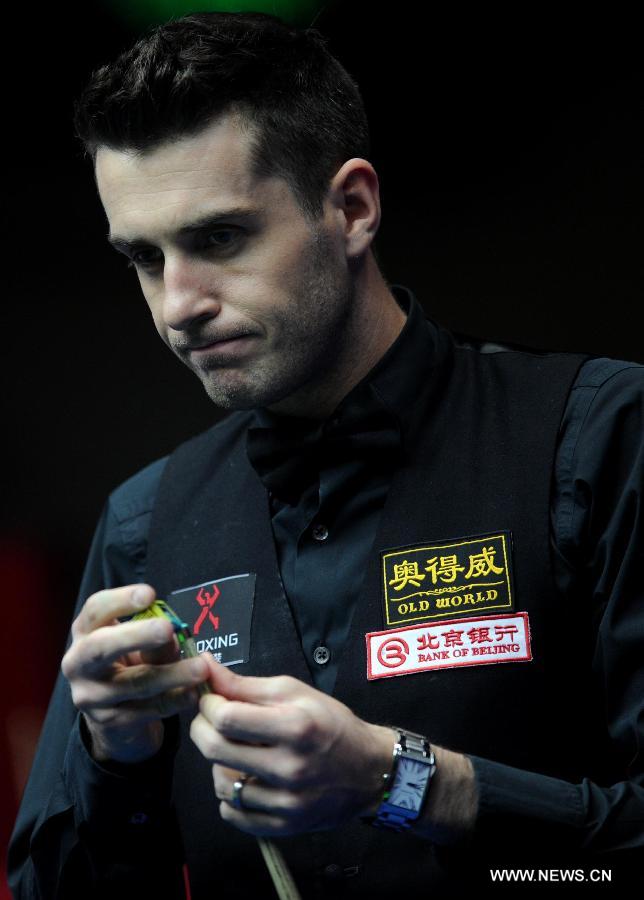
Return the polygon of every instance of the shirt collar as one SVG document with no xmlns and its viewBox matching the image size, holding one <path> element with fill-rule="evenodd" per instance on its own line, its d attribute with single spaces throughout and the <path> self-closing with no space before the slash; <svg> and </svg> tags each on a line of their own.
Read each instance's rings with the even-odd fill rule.
<svg viewBox="0 0 644 900">
<path fill-rule="evenodd" d="M 326 420 L 299 419 L 276 414 L 265 408 L 258 408 L 252 426 L 263 428 L 293 427 L 298 422 L 303 430 L 323 432 L 340 424 L 351 416 L 356 405 L 376 411 L 384 409 L 392 415 L 404 437 L 417 420 L 419 391 L 429 378 L 434 361 L 436 345 L 436 327 L 425 316 L 423 309 L 411 290 L 401 285 L 392 285 L 391 290 L 406 316 L 405 324 L 397 338 L 366 376 L 345 396 L 331 416 Z"/>
<path fill-rule="evenodd" d="M 367 402 L 367 392 L 396 418 L 404 438 L 408 438 L 410 431 L 417 422 L 421 405 L 419 401 L 424 386 L 430 378 L 436 355 L 436 327 L 425 316 L 423 309 L 411 290 L 403 286 L 395 285 L 390 288 L 397 301 L 407 316 L 404 326 L 396 340 L 362 381 L 344 399 L 340 405 L 353 402 L 354 396 L 360 398 L 360 402 Z"/>
<path fill-rule="evenodd" d="M 397 286 L 391 289 L 407 317 L 399 336 L 374 367 L 344 398 L 331 416 L 324 420 L 278 415 L 264 408 L 257 409 L 247 432 L 247 452 L 249 460 L 269 491 L 291 501 L 302 495 L 302 490 L 317 479 L 322 469 L 343 467 L 359 462 L 372 470 L 391 469 L 413 444 L 413 433 L 421 421 L 425 392 L 423 388 L 428 383 L 435 353 L 435 326 L 426 319 L 421 307 L 408 289 Z"/>
</svg>

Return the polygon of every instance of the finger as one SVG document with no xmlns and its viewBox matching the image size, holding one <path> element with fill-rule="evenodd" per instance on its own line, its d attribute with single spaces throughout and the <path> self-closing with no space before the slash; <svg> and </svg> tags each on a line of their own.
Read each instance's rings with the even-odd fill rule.
<svg viewBox="0 0 644 900">
<path fill-rule="evenodd" d="M 199 694 L 194 688 L 177 688 L 144 701 L 130 701 L 105 709 L 95 707 L 83 710 L 84 714 L 102 727 L 127 729 L 150 722 L 169 717 L 187 710 L 197 708 Z"/>
<path fill-rule="evenodd" d="M 203 697 L 200 702 L 200 710 L 204 716 L 216 730 L 231 740 L 268 745 L 283 744 L 303 749 L 318 744 L 320 739 L 317 723 L 308 710 L 295 706 L 265 706 L 237 701 L 229 701 L 216 695 L 210 694 Z"/>
<path fill-rule="evenodd" d="M 135 700 L 145 700 L 170 691 L 176 688 L 185 688 L 194 687 L 207 679 L 207 668 L 202 659 L 195 658 L 180 661 L 171 664 L 158 666 L 144 664 L 140 666 L 127 667 L 116 674 L 112 682 L 115 688 L 122 694 L 124 701 Z"/>
<path fill-rule="evenodd" d="M 227 801 L 222 801 L 219 806 L 220 815 L 222 819 L 242 831 L 260 837 L 278 837 L 297 833 L 297 825 L 291 822 L 287 818 L 262 812 L 250 812 L 235 809 Z"/>
<path fill-rule="evenodd" d="M 201 659 L 197 658 L 166 665 L 158 666 L 144 664 L 124 667 L 106 682 L 87 680 L 76 681 L 72 688 L 72 698 L 76 706 L 83 709 L 92 708 L 107 708 L 130 701 L 149 699 L 177 688 L 193 687 L 206 680 L 208 669 Z"/>
<path fill-rule="evenodd" d="M 72 626 L 72 633 L 73 637 L 87 634 L 111 622 L 115 619 L 127 615 L 132 615 L 149 606 L 155 600 L 155 591 L 150 585 L 138 584 L 103 590 L 91 595 L 85 603 Z"/>
<path fill-rule="evenodd" d="M 309 690 L 308 686 L 294 678 L 286 675 L 266 677 L 246 676 L 238 675 L 225 666 L 215 661 L 211 654 L 204 654 L 208 661 L 211 672 L 210 683 L 214 693 L 220 694 L 230 700 L 237 700 L 264 705 L 276 705 L 290 700 L 296 692 Z"/>
<path fill-rule="evenodd" d="M 216 764 L 213 768 L 213 775 L 215 787 L 215 793 L 218 799 L 226 802 L 236 808 L 232 801 L 234 783 L 241 778 L 243 784 L 240 800 L 243 812 L 263 812 L 273 816 L 292 819 L 301 812 L 305 805 L 305 796 L 304 792 L 299 793 L 272 786 L 260 781 L 254 777 Z"/>
<path fill-rule="evenodd" d="M 308 764 L 307 757 L 286 750 L 279 746 L 257 746 L 231 741 L 220 735 L 200 713 L 193 720 L 190 727 L 190 737 L 205 758 L 221 765 L 257 776 L 262 781 L 268 784 L 293 790 L 300 790 L 310 785 L 315 779 L 315 773 Z"/>
<path fill-rule="evenodd" d="M 190 737 L 205 758 L 229 768 L 254 774 L 263 781 L 273 784 L 284 784 L 288 782 L 291 774 L 289 770 L 290 757 L 279 748 L 256 746 L 230 741 L 218 733 L 200 713 L 193 720 L 190 727 Z"/>
<path fill-rule="evenodd" d="M 62 667 L 63 674 L 69 679 L 75 677 L 102 677 L 109 673 L 114 662 L 128 653 L 141 650 L 153 650 L 173 642 L 174 633 L 171 623 L 165 619 L 141 620 L 105 626 L 82 637 L 74 642 L 63 658 Z"/>
<path fill-rule="evenodd" d="M 161 646 L 146 650 L 141 652 L 141 661 L 155 665 L 161 665 L 174 662 L 181 658 L 181 654 L 178 641 L 175 632 L 171 641 Z"/>
</svg>

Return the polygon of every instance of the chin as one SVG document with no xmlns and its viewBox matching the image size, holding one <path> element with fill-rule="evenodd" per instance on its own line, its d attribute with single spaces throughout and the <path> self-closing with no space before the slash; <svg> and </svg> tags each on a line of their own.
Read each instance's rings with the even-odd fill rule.
<svg viewBox="0 0 644 900">
<path fill-rule="evenodd" d="M 218 407 L 228 410 L 247 410 L 270 407 L 298 394 L 304 385 L 311 382 L 313 373 L 291 356 L 288 363 L 288 367 L 267 365 L 254 368 L 220 368 L 198 373 L 209 399 Z"/>
<path fill-rule="evenodd" d="M 210 400 L 219 408 L 232 411 L 237 410 L 248 410 L 253 409 L 261 405 L 253 398 L 242 392 L 215 390 L 206 386 L 206 392 Z"/>
<path fill-rule="evenodd" d="M 267 389 L 264 385 L 235 383 L 214 383 L 206 379 L 202 382 L 209 398 L 217 407 L 227 410 L 249 410 L 269 405 L 275 401 L 276 391 Z M 281 393 L 277 397 L 281 399 Z"/>
</svg>

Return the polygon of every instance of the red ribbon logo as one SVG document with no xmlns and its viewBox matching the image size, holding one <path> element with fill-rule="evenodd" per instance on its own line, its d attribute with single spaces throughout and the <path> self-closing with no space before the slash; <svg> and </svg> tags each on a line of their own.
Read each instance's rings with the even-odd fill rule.
<svg viewBox="0 0 644 900">
<path fill-rule="evenodd" d="M 212 608 L 220 595 L 220 591 L 216 584 L 214 584 L 212 593 L 208 593 L 201 587 L 198 593 L 196 599 L 199 604 L 202 608 L 201 612 L 193 628 L 193 632 L 196 636 L 199 632 L 202 625 L 208 617 L 213 625 L 215 630 L 218 630 L 219 624 L 219 617 L 212 614 Z"/>
</svg>

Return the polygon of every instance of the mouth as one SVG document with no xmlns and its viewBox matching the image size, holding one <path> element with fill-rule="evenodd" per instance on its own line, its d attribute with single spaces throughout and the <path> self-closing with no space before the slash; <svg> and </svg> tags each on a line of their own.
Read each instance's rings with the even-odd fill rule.
<svg viewBox="0 0 644 900">
<path fill-rule="evenodd" d="M 223 336 L 210 340 L 204 343 L 197 343 L 187 346 L 186 350 L 193 359 L 198 360 L 207 357 L 218 357 L 225 358 L 236 355 L 244 351 L 246 347 L 250 345 L 257 336 L 253 334 L 245 333 L 242 334 Z"/>
</svg>

